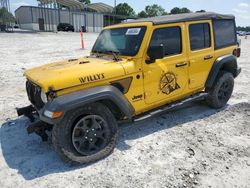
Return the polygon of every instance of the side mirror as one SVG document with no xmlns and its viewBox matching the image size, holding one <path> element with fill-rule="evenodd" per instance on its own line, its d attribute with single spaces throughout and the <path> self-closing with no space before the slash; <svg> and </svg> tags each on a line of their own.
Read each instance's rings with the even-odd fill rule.
<svg viewBox="0 0 250 188">
<path fill-rule="evenodd" d="M 162 45 L 158 46 L 152 46 L 148 48 L 147 55 L 149 56 L 150 60 L 151 63 L 155 61 L 156 59 L 160 59 L 164 58 L 165 54 L 164 50 L 164 46 Z"/>
</svg>

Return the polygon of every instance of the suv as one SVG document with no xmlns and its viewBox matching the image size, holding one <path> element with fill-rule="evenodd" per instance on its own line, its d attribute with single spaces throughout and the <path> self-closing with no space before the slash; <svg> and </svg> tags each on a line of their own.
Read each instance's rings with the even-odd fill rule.
<svg viewBox="0 0 250 188">
<path fill-rule="evenodd" d="M 122 122 L 140 121 L 174 109 L 183 104 L 198 100 L 205 100 L 211 108 L 223 108 L 233 93 L 234 79 L 241 71 L 237 64 L 237 58 L 240 54 L 240 50 L 237 46 L 237 42 L 235 22 L 235 17 L 231 15 L 224 15 L 213 13 L 189 13 L 191 14 L 172 15 L 136 20 L 132 22 L 107 27 L 102 31 L 97 39 L 89 56 L 57 62 L 31 69 L 24 72 L 27 79 L 26 86 L 28 97 L 32 105 L 23 108 L 17 109 L 18 115 L 26 115 L 33 122 L 27 127 L 28 133 L 36 132 L 45 142 L 48 137 L 45 131 L 52 130 L 52 139 L 55 149 L 64 160 L 71 163 L 89 163 L 100 159 L 108 155 L 113 151 L 117 137 L 117 125 Z"/>
<path fill-rule="evenodd" d="M 66 31 L 66 32 L 70 31 L 74 32 L 75 31 L 74 27 L 70 24 L 66 23 L 59 23 L 59 25 L 57 27 L 57 31 Z"/>
</svg>

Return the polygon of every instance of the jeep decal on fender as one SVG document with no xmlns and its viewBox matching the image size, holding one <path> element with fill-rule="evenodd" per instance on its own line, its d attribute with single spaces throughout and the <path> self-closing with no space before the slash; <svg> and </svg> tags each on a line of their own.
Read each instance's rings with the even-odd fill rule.
<svg viewBox="0 0 250 188">
<path fill-rule="evenodd" d="M 139 94 L 141 95 L 134 95 L 132 99 L 133 101 L 134 102 L 142 100 L 143 96 L 143 94 Z"/>
<path fill-rule="evenodd" d="M 104 73 L 99 73 L 101 74 L 89 75 L 91 76 L 80 77 L 79 79 L 81 83 L 91 82 L 104 79 L 105 78 Z"/>
<path fill-rule="evenodd" d="M 180 86 L 178 85 L 176 77 L 174 73 L 170 72 L 163 74 L 162 78 L 161 76 L 160 85 L 160 89 L 164 94 L 168 95 L 174 91 L 180 88 Z"/>
</svg>

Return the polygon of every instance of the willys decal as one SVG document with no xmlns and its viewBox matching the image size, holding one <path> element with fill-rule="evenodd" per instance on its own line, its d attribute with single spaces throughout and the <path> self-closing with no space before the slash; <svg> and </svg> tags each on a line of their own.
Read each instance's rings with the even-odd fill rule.
<svg viewBox="0 0 250 188">
<path fill-rule="evenodd" d="M 101 74 L 96 74 L 83 77 L 80 77 L 79 79 L 81 83 L 91 82 L 104 79 L 105 77 L 104 73 L 99 73 Z"/>
<path fill-rule="evenodd" d="M 164 94 L 168 95 L 174 91 L 180 88 L 180 87 L 177 82 L 177 79 L 174 73 L 170 72 L 163 74 L 160 81 L 160 89 Z"/>
</svg>

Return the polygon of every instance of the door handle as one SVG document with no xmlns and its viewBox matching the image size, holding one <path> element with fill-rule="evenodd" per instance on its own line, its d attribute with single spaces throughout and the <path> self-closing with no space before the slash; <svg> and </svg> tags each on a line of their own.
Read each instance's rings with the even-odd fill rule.
<svg viewBox="0 0 250 188">
<path fill-rule="evenodd" d="M 187 66 L 188 63 L 186 62 L 182 63 L 180 63 L 176 64 L 177 69 L 179 67 Z"/>
<path fill-rule="evenodd" d="M 213 56 L 212 55 L 208 55 L 204 57 L 204 60 L 208 60 L 213 58 Z"/>
</svg>

